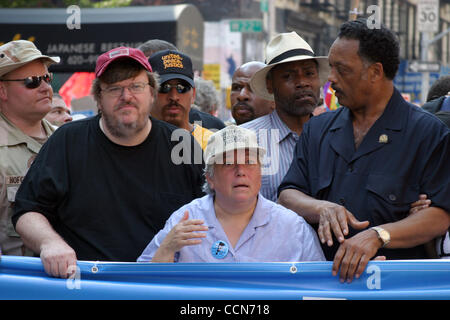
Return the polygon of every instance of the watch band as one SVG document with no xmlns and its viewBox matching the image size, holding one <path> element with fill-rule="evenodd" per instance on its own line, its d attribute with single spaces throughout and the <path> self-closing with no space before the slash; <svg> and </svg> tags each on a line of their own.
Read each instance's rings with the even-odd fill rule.
<svg viewBox="0 0 450 320">
<path fill-rule="evenodd" d="M 370 228 L 376 232 L 378 237 L 382 242 L 383 243 L 382 248 L 384 248 L 390 241 L 390 235 L 388 231 L 380 227 L 375 226 L 375 227 Z"/>
</svg>

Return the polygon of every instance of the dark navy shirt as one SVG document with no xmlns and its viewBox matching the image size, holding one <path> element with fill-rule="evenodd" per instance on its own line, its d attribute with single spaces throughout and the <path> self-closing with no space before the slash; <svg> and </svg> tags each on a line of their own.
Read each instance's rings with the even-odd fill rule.
<svg viewBox="0 0 450 320">
<path fill-rule="evenodd" d="M 450 158 L 450 133 L 448 128 L 434 116 L 405 101 L 396 89 L 393 95 L 380 118 L 372 126 L 357 149 L 355 149 L 352 120 L 352 116 L 348 108 L 343 107 L 334 112 L 330 112 L 311 118 L 305 126 L 296 148 L 292 164 L 279 188 L 279 193 L 284 189 L 296 189 L 317 199 L 329 201 L 343 205 L 360 221 L 369 220 L 370 227 L 400 220 L 408 215 L 411 203 L 418 200 L 419 194 L 424 193 L 432 200 L 432 205 L 450 212 L 450 166 L 448 162 Z M 426 258 L 423 246 L 406 249 L 381 249 L 378 254 L 386 255 L 388 259 Z M 335 245 L 331 249 L 326 245 L 322 245 L 328 260 L 332 260 L 339 244 L 334 240 Z M 358 231 L 350 229 L 350 237 Z"/>
</svg>

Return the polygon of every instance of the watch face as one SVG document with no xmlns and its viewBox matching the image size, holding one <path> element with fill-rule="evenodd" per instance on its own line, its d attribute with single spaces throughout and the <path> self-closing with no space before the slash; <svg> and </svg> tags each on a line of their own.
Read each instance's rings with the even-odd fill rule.
<svg viewBox="0 0 450 320">
<path fill-rule="evenodd" d="M 377 227 L 373 227 L 373 229 L 377 232 L 378 236 L 378 237 L 383 243 L 383 247 L 387 245 L 388 244 L 390 240 L 390 236 L 389 232 L 383 229 L 384 228 Z"/>
<path fill-rule="evenodd" d="M 382 240 L 385 246 L 390 240 L 390 236 L 389 234 L 386 230 L 382 229 L 378 231 L 380 232 L 379 233 L 380 237 Z"/>
</svg>

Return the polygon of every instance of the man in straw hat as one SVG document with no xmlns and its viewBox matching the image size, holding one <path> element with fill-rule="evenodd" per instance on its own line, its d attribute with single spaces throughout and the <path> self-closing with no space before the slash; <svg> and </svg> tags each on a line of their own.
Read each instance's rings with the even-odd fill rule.
<svg viewBox="0 0 450 320">
<path fill-rule="evenodd" d="M 18 255 L 27 254 L 21 240 L 11 224 L 15 195 L 27 171 L 43 144 L 54 131 L 53 127 L 43 118 L 51 110 L 53 91 L 51 86 L 52 74 L 48 72 L 48 68 L 51 64 L 60 62 L 59 57 L 50 57 L 42 54 L 31 41 L 18 40 L 6 43 L 0 47 L 0 250 L 3 254 Z"/>
<path fill-rule="evenodd" d="M 76 260 L 135 261 L 147 244 L 147 239 L 153 237 L 174 210 L 202 195 L 202 164 L 194 164 L 194 152 L 188 156 L 188 161 L 176 165 L 172 159 L 172 150 L 182 142 L 170 141 L 175 127 L 150 117 L 150 110 L 157 93 L 158 82 L 146 57 L 138 48 L 118 47 L 98 56 L 95 70 L 96 76 L 92 86 L 93 95 L 101 112 L 95 117 L 68 123 L 59 128 L 45 144 L 25 177 L 16 197 L 15 213 L 13 217 L 17 232 L 22 236 L 24 243 L 41 257 L 46 272 L 51 275 L 65 278 L 75 271 Z M 190 134 L 183 143 L 202 152 Z"/>
<path fill-rule="evenodd" d="M 210 138 L 205 151 L 206 166 L 205 171 L 206 180 L 204 188 L 208 195 L 195 200 L 179 209 L 172 214 L 165 226 L 151 241 L 137 261 L 141 262 L 276 262 L 325 260 L 315 232 L 303 219 L 293 212 L 265 198 L 259 193 L 261 184 L 261 160 L 266 151 L 258 145 L 256 135 L 253 131 L 233 125 L 214 133 Z"/>
<path fill-rule="evenodd" d="M 382 255 L 389 259 L 422 259 L 427 257 L 424 244 L 445 233 L 450 224 L 450 168 L 448 161 L 450 154 L 450 131 L 444 124 L 427 112 L 405 101 L 392 82 L 399 67 L 399 44 L 396 35 L 382 24 L 379 28 L 369 28 L 364 18 L 344 23 L 329 53 L 330 70 L 329 80 L 343 108 L 312 118 L 306 125 L 295 150 L 294 160 L 280 187 L 280 203 L 297 212 L 312 224 L 318 224 L 318 234 L 327 259 L 334 260 L 332 271 L 343 282 L 361 276 L 369 260 L 376 255 Z M 421 194 L 426 194 L 432 202 L 430 207 L 410 213 L 410 206 Z"/>
<path fill-rule="evenodd" d="M 246 123 L 242 124 L 243 127 L 254 130 L 258 133 L 259 143 L 267 149 L 266 161 L 263 166 L 263 172 L 261 192 L 266 198 L 273 201 L 277 201 L 277 189 L 291 162 L 294 148 L 304 125 L 310 118 L 319 101 L 320 93 L 320 87 L 326 82 L 329 70 L 327 57 L 316 57 L 311 47 L 295 32 L 279 34 L 269 42 L 266 51 L 266 58 L 267 66 L 256 72 L 250 80 L 250 84 L 255 94 L 265 99 L 275 101 L 275 110 L 271 113 Z"/>
</svg>

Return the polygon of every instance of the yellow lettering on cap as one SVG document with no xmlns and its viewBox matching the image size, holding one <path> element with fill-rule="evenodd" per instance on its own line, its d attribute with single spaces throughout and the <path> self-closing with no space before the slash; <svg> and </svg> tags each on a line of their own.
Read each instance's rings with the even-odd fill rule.
<svg viewBox="0 0 450 320">
<path fill-rule="evenodd" d="M 162 57 L 163 62 L 164 66 L 165 69 L 170 68 L 184 68 L 182 61 L 183 59 L 180 55 L 176 54 L 170 54 Z"/>
</svg>

